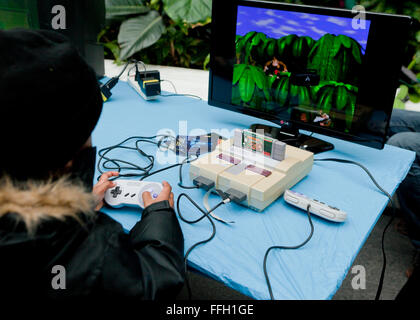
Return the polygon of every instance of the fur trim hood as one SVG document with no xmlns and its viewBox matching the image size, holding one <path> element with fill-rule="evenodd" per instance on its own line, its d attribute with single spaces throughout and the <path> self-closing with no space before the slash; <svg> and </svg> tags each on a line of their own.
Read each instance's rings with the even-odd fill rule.
<svg viewBox="0 0 420 320">
<path fill-rule="evenodd" d="M 67 178 L 63 178 L 41 182 L 30 181 L 18 184 L 13 183 L 10 178 L 3 178 L 0 182 L 0 218 L 9 213 L 15 213 L 19 220 L 23 221 L 29 231 L 35 229 L 43 220 L 54 219 L 63 220 L 70 217 L 74 218 L 78 221 L 78 214 L 83 213 L 87 214 L 93 213 L 96 205 L 96 198 L 91 192 L 87 192 L 81 184 L 76 184 Z"/>
</svg>

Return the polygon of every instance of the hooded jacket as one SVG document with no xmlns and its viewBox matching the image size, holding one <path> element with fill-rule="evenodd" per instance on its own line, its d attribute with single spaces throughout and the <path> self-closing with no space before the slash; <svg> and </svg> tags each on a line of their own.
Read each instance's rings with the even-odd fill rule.
<svg viewBox="0 0 420 320">
<path fill-rule="evenodd" d="M 165 299 L 174 297 L 182 287 L 184 279 L 183 252 L 184 248 L 182 233 L 173 209 L 164 201 L 150 205 L 142 213 L 142 217 L 129 233 L 125 232 L 120 224 L 102 212 L 93 212 L 95 202 L 91 193 L 82 185 L 68 179 L 61 179 L 40 183 L 26 182 L 17 186 L 4 178 L 0 186 L 0 295 L 9 297 L 20 296 L 51 298 L 61 298 L 87 296 L 101 297 L 105 296 L 132 297 L 143 299 Z"/>
</svg>

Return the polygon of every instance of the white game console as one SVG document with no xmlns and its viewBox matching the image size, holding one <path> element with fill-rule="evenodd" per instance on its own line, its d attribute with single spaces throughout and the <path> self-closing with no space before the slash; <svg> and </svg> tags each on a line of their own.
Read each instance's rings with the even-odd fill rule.
<svg viewBox="0 0 420 320">
<path fill-rule="evenodd" d="M 195 161 L 191 162 L 190 169 L 190 180 L 195 181 L 200 181 L 200 185 L 206 184 L 209 188 L 211 182 L 216 189 L 226 192 L 233 202 L 246 206 L 260 213 L 287 190 L 292 187 L 307 175 L 311 171 L 313 163 L 313 153 L 286 144 L 273 138 L 246 130 L 236 129 L 232 138 L 219 143 L 213 152 L 202 155 Z"/>
<path fill-rule="evenodd" d="M 286 190 L 283 197 L 286 202 L 299 208 L 306 211 L 309 204 L 310 206 L 309 211 L 313 214 L 317 215 L 325 219 L 335 222 L 341 222 L 345 221 L 347 217 L 347 213 L 335 207 L 333 207 L 315 199 L 312 199 L 300 193 L 290 190 Z"/>
<path fill-rule="evenodd" d="M 114 181 L 117 185 L 113 188 L 106 191 L 104 199 L 107 204 L 115 208 L 119 207 L 128 206 L 139 207 L 144 208 L 144 205 L 142 196 L 143 192 L 150 192 L 153 199 L 158 197 L 163 188 L 162 184 L 157 182 L 148 182 L 144 181 L 128 180 L 119 179 Z"/>
</svg>

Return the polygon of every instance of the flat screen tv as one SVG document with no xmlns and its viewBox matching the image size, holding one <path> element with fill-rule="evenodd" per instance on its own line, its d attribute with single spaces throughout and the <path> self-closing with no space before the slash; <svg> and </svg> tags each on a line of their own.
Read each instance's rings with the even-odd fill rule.
<svg viewBox="0 0 420 320">
<path fill-rule="evenodd" d="M 297 146 L 306 145 L 310 151 L 319 152 L 334 148 L 330 143 L 299 133 L 299 129 L 335 137 L 381 149 L 386 141 L 388 124 L 391 114 L 409 31 L 413 21 L 411 17 L 327 8 L 273 2 L 236 0 L 232 1 L 214 0 L 213 5 L 209 97 L 209 104 L 271 121 L 278 126 L 270 127 L 253 124 L 252 129 L 264 129 L 279 139 Z"/>
</svg>

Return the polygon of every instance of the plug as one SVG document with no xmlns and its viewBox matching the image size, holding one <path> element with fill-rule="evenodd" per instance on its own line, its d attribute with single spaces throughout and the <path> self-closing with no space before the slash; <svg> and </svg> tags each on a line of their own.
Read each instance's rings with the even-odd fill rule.
<svg viewBox="0 0 420 320">
<path fill-rule="evenodd" d="M 101 84 L 100 87 L 101 92 L 102 96 L 104 102 L 108 100 L 111 96 L 112 95 L 111 90 L 118 82 L 119 78 L 117 77 L 113 77 L 104 84 Z"/>
<path fill-rule="evenodd" d="M 232 188 L 229 188 L 225 193 L 228 197 L 232 201 L 239 204 L 244 201 L 246 200 L 247 196 L 246 194 L 242 192 Z"/>
<path fill-rule="evenodd" d="M 209 190 L 215 186 L 215 183 L 211 180 L 202 176 L 198 176 L 197 178 L 193 179 L 193 184 L 199 187 L 199 188 L 203 188 L 208 191 Z"/>
</svg>

